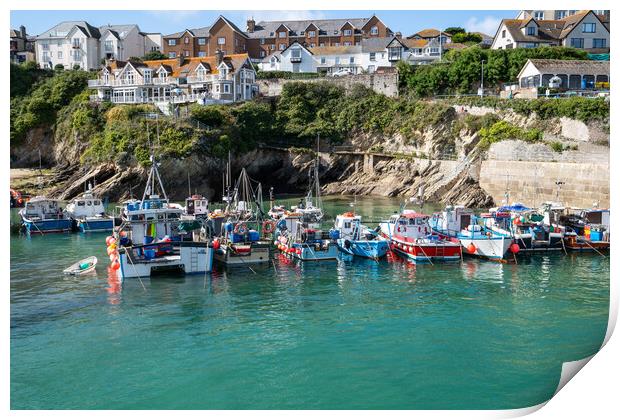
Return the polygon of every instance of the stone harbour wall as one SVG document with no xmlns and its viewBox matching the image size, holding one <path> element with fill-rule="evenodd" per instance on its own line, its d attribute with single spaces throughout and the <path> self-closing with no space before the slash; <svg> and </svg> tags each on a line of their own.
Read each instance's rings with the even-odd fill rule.
<svg viewBox="0 0 620 420">
<path fill-rule="evenodd" d="M 376 92 L 391 97 L 398 97 L 398 75 L 396 71 L 392 73 L 378 73 L 364 74 L 336 77 L 326 77 L 311 79 L 258 79 L 259 91 L 262 95 L 270 97 L 281 95 L 283 85 L 287 83 L 294 82 L 314 83 L 327 81 L 342 86 L 349 91 L 355 84 L 360 84 L 372 89 Z"/>
<path fill-rule="evenodd" d="M 590 207 L 596 202 L 602 207 L 609 207 L 610 203 L 609 176 L 609 166 L 607 162 L 603 163 L 547 162 L 533 161 L 519 161 L 485 160 L 481 163 L 479 179 L 480 186 L 493 197 L 496 203 L 501 203 L 507 188 L 510 190 L 510 202 L 521 202 L 527 205 L 534 206 L 540 205 L 543 201 L 556 200 L 557 181 L 564 182 L 561 186 L 558 198 L 565 206 Z"/>
</svg>

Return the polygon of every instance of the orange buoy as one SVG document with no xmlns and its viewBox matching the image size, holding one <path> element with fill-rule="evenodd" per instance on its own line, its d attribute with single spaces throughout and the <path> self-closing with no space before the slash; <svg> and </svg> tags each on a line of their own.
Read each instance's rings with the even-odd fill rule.
<svg viewBox="0 0 620 420">
<path fill-rule="evenodd" d="M 468 245 L 467 250 L 469 253 L 473 254 L 475 253 L 477 248 L 476 247 L 474 243 L 473 242 Z"/>
<path fill-rule="evenodd" d="M 514 243 L 510 246 L 510 249 L 513 254 L 517 254 L 519 252 L 520 248 L 518 244 Z"/>
<path fill-rule="evenodd" d="M 111 240 L 114 239 L 113 236 L 107 236 L 105 241 L 107 246 L 109 246 L 111 244 Z"/>
<path fill-rule="evenodd" d="M 115 259 L 112 263 L 110 267 L 114 270 L 116 271 L 117 270 L 120 268 L 120 264 L 118 260 L 119 259 Z"/>
</svg>

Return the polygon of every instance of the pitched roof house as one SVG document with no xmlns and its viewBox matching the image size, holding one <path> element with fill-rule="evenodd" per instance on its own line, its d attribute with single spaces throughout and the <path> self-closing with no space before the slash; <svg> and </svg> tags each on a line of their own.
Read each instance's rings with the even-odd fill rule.
<svg viewBox="0 0 620 420">
<path fill-rule="evenodd" d="M 493 41 L 491 48 L 495 49 L 534 48 L 540 46 L 563 46 L 589 50 L 593 52 L 609 52 L 609 29 L 599 15 L 594 14 L 591 10 L 584 10 L 558 20 L 539 20 L 529 17 L 522 19 L 504 19 L 500 24 Z"/>
</svg>

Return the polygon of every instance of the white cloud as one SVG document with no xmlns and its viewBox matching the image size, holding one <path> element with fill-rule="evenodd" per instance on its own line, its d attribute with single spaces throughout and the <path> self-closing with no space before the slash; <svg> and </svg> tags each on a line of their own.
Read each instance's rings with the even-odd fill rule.
<svg viewBox="0 0 620 420">
<path fill-rule="evenodd" d="M 466 31 L 471 32 L 481 32 L 491 36 L 494 36 L 501 22 L 500 18 L 489 16 L 482 17 L 484 18 L 472 17 L 466 21 L 465 26 Z"/>
</svg>

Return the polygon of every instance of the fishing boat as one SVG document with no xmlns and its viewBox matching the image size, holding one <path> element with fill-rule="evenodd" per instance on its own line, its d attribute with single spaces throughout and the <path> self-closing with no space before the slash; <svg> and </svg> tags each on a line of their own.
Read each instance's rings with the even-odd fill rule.
<svg viewBox="0 0 620 420">
<path fill-rule="evenodd" d="M 67 204 L 66 209 L 66 213 L 73 221 L 74 229 L 84 233 L 89 232 L 111 232 L 114 225 L 114 218 L 106 214 L 104 205 L 101 199 L 93 194 L 90 185 L 86 192 L 76 197 Z"/>
<path fill-rule="evenodd" d="M 551 251 L 563 250 L 562 240 L 563 236 L 562 230 L 555 227 L 549 222 L 550 212 L 550 207 L 541 212 L 535 210 L 518 203 L 508 206 L 503 206 L 495 208 L 491 208 L 489 212 L 480 214 L 480 218 L 483 222 L 484 227 L 496 235 L 512 238 L 515 244 L 519 247 L 518 252 Z"/>
<path fill-rule="evenodd" d="M 24 207 L 18 212 L 22 220 L 22 224 L 28 234 L 39 234 L 65 232 L 71 231 L 72 227 L 72 221 L 61 207 L 62 201 L 41 196 L 37 196 L 26 202 Z"/>
<path fill-rule="evenodd" d="M 115 230 L 114 241 L 118 246 L 118 254 L 121 279 L 148 277 L 157 272 L 174 270 L 190 274 L 211 272 L 213 260 L 213 245 L 207 240 L 198 240 L 197 234 L 183 231 L 179 226 L 182 220 L 183 207 L 169 202 L 160 177 L 155 159 L 151 155 L 151 167 L 144 192 L 141 200 L 128 200 L 120 210 L 122 222 Z"/>
<path fill-rule="evenodd" d="M 376 231 L 371 230 L 362 224 L 362 217 L 354 212 L 347 212 L 337 216 L 333 231 L 337 233 L 337 244 L 341 252 L 354 256 L 373 259 L 378 259 L 384 257 L 389 250 L 389 242 L 378 234 Z"/>
<path fill-rule="evenodd" d="M 243 168 L 228 201 L 224 214 L 226 221 L 222 224 L 223 228 L 217 241 L 219 245 L 214 253 L 216 261 L 228 265 L 242 265 L 268 262 L 270 258 L 270 241 L 261 239 L 260 230 L 263 226 L 262 193 L 260 183 L 254 188 L 245 168 Z"/>
<path fill-rule="evenodd" d="M 321 187 L 319 177 L 320 162 L 319 151 L 319 139 L 317 135 L 317 153 L 312 165 L 309 169 L 308 178 L 309 180 L 308 189 L 305 197 L 301 199 L 298 205 L 290 207 L 292 212 L 301 214 L 304 223 L 320 223 L 324 216 L 322 208 L 322 203 L 320 191 Z"/>
<path fill-rule="evenodd" d="M 461 259 L 462 254 L 461 247 L 458 241 L 452 241 L 433 234 L 429 221 L 430 216 L 411 210 L 403 208 L 400 213 L 392 215 L 389 220 L 380 223 L 380 231 L 382 236 L 388 239 L 392 250 L 398 254 L 417 262 L 448 261 L 455 261 Z"/>
<path fill-rule="evenodd" d="M 458 241 L 461 245 L 465 254 L 483 257 L 495 260 L 499 260 L 503 259 L 509 249 L 514 253 L 519 251 L 517 247 L 510 248 L 513 243 L 513 236 L 496 234 L 481 223 L 479 223 L 473 211 L 463 206 L 458 205 L 456 206 L 448 206 L 441 212 L 434 214 L 430 221 L 430 225 L 434 233 L 444 238 Z"/>
<path fill-rule="evenodd" d="M 277 225 L 277 234 L 274 242 L 277 248 L 287 257 L 303 261 L 337 260 L 338 256 L 337 231 L 333 230 L 329 231 L 324 231 L 318 228 L 318 224 L 309 224 L 304 221 L 304 216 L 298 213 L 291 213 L 281 218 Z"/>
<path fill-rule="evenodd" d="M 69 267 L 63 271 L 64 274 L 69 275 L 81 275 L 89 273 L 94 271 L 96 267 L 98 260 L 94 255 L 85 259 L 79 261 Z"/>
<path fill-rule="evenodd" d="M 604 251 L 610 249 L 610 236 L 609 232 L 610 218 L 610 213 L 609 209 L 601 209 L 597 208 L 587 209 L 578 209 L 572 208 L 566 210 L 565 214 L 560 215 L 556 218 L 558 228 L 564 228 L 564 242 L 566 249 L 574 251 Z"/>
</svg>

